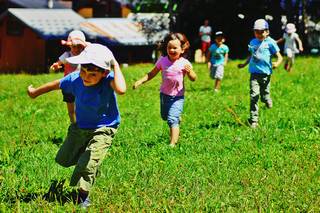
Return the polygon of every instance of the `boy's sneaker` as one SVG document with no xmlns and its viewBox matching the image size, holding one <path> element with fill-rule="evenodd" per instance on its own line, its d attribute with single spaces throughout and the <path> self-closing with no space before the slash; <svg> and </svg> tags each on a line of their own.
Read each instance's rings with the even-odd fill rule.
<svg viewBox="0 0 320 213">
<path fill-rule="evenodd" d="M 248 120 L 248 126 L 249 124 L 250 128 L 255 129 L 259 126 L 258 123 L 259 122 L 251 121 L 249 118 Z"/>
<path fill-rule="evenodd" d="M 272 101 L 267 101 L 266 103 L 266 107 L 270 109 L 274 106 L 273 105 Z"/>
<path fill-rule="evenodd" d="M 89 197 L 87 197 L 84 201 L 80 201 L 79 204 L 80 207 L 84 209 L 87 209 L 91 204 Z"/>
<path fill-rule="evenodd" d="M 250 122 L 250 126 L 252 129 L 256 129 L 258 127 L 258 123 L 256 122 L 252 122 L 251 124 Z"/>
<path fill-rule="evenodd" d="M 289 64 L 287 63 L 286 62 L 284 67 L 286 71 L 287 70 L 288 72 L 288 68 Z"/>
</svg>

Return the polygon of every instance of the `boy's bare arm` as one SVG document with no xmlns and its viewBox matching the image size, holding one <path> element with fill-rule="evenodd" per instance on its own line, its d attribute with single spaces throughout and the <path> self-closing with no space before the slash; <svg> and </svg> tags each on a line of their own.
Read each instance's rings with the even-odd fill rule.
<svg viewBox="0 0 320 213">
<path fill-rule="evenodd" d="M 225 55 L 224 65 L 226 65 L 228 63 L 228 59 L 229 57 L 227 52 Z"/>
<path fill-rule="evenodd" d="M 55 80 L 51 82 L 49 82 L 37 88 L 35 88 L 31 85 L 29 85 L 27 89 L 27 94 L 28 92 L 29 97 L 34 98 L 35 98 L 41 95 L 49 92 L 53 90 L 57 90 L 60 89 L 60 78 L 59 80 Z"/>
<path fill-rule="evenodd" d="M 136 89 L 137 88 L 142 84 L 150 80 L 156 76 L 160 70 L 155 66 L 152 70 L 140 79 L 135 82 L 133 86 L 133 89 Z"/>
<path fill-rule="evenodd" d="M 238 68 L 242 68 L 246 66 L 249 62 L 251 57 L 251 55 L 247 57 L 245 62 L 241 64 L 238 64 Z"/>
<path fill-rule="evenodd" d="M 283 59 L 283 58 L 280 52 L 278 52 L 276 53 L 277 59 L 277 61 L 272 63 L 272 67 L 275 68 L 277 68 L 281 63 Z"/>
<path fill-rule="evenodd" d="M 115 80 L 111 81 L 111 86 L 113 89 L 117 94 L 121 95 L 125 94 L 126 90 L 126 84 L 125 79 L 118 63 L 115 59 L 114 61 L 114 79 Z"/>
</svg>

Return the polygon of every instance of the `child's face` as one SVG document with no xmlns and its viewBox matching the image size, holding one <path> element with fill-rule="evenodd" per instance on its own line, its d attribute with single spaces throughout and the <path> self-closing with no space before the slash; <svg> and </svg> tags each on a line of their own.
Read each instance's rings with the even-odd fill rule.
<svg viewBox="0 0 320 213">
<path fill-rule="evenodd" d="M 219 45 L 223 44 L 225 39 L 224 38 L 223 36 L 218 36 L 215 38 L 215 42 Z"/>
<path fill-rule="evenodd" d="M 71 52 L 73 56 L 77 56 L 78 55 L 83 51 L 84 47 L 84 46 L 79 44 L 77 45 L 71 45 L 70 48 Z"/>
<path fill-rule="evenodd" d="M 170 40 L 167 45 L 167 52 L 168 56 L 171 61 L 174 61 L 180 58 L 184 51 L 182 49 L 180 40 L 176 39 L 174 40 Z"/>
<path fill-rule="evenodd" d="M 257 39 L 261 41 L 265 39 L 269 34 L 269 31 L 267 30 L 254 30 L 254 34 Z"/>
<path fill-rule="evenodd" d="M 98 69 L 102 69 L 93 65 L 82 64 L 81 67 L 80 76 L 83 81 L 84 86 L 90 87 L 88 86 L 93 86 L 99 83 L 103 77 L 104 78 L 107 74 L 107 72 L 105 71 L 102 71 Z"/>
</svg>

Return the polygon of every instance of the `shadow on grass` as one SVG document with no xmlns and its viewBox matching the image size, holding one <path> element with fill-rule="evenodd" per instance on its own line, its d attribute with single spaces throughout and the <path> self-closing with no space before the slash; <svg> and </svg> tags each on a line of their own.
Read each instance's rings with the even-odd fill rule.
<svg viewBox="0 0 320 213">
<path fill-rule="evenodd" d="M 238 127 L 242 126 L 242 125 L 236 122 L 226 121 L 218 121 L 218 122 L 206 124 L 200 124 L 199 127 L 201 129 L 217 129 L 221 127 L 221 126 Z"/>
<path fill-rule="evenodd" d="M 22 196 L 18 196 L 18 200 L 21 202 L 25 202 L 27 203 L 37 199 L 40 197 L 48 202 L 58 202 L 62 205 L 63 205 L 68 202 L 72 202 L 75 204 L 77 203 L 78 195 L 77 190 L 66 191 L 63 188 L 65 181 L 64 179 L 59 181 L 57 180 L 53 180 L 51 181 L 51 185 L 47 193 L 43 194 L 39 193 L 29 193 Z"/>
</svg>

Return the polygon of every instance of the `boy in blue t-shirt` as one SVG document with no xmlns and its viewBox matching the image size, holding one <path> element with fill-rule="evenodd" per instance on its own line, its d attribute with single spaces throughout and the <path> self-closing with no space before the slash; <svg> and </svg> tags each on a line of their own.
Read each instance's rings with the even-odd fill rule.
<svg viewBox="0 0 320 213">
<path fill-rule="evenodd" d="M 258 104 L 259 96 L 261 97 L 261 101 L 265 103 L 268 108 L 272 108 L 272 100 L 270 96 L 270 80 L 272 72 L 272 68 L 276 68 L 281 64 L 282 60 L 282 55 L 280 54 L 280 50 L 275 40 L 269 37 L 269 27 L 267 22 L 263 19 L 259 19 L 255 21 L 253 29 L 255 38 L 251 40 L 248 46 L 250 54 L 251 54 L 243 64 L 239 64 L 238 67 L 242 68 L 249 64 L 250 80 L 250 114 L 249 123 L 252 128 L 256 128 L 258 125 Z M 272 62 L 272 55 L 277 55 L 277 62 Z"/>
<path fill-rule="evenodd" d="M 28 94 L 32 99 L 51 91 L 60 89 L 75 96 L 76 122 L 71 124 L 68 129 L 68 134 L 55 159 L 57 163 L 65 167 L 76 166 L 70 181 L 70 186 L 79 186 L 79 191 L 78 202 L 82 207 L 86 207 L 90 205 L 89 197 L 88 197 L 90 189 L 95 181 L 98 168 L 105 156 L 107 151 L 110 147 L 114 136 L 120 123 L 120 117 L 116 97 L 114 92 L 121 95 L 125 93 L 126 89 L 126 85 L 125 80 L 120 68 L 111 51 L 105 46 L 98 44 L 90 44 L 82 51 L 80 55 L 68 58 L 66 59 L 69 63 L 81 65 L 81 70 L 70 74 L 61 79 L 49 82 L 35 89 L 31 84 L 28 88 Z M 110 71 L 113 66 L 113 72 Z"/>
<path fill-rule="evenodd" d="M 227 64 L 228 60 L 228 56 L 229 50 L 228 46 L 224 44 L 225 40 L 223 33 L 223 32 L 219 31 L 215 33 L 215 43 L 210 46 L 208 56 L 208 67 L 210 70 L 210 77 L 215 80 L 214 92 L 218 92 L 221 86 L 221 82 L 224 74 L 224 66 Z"/>
</svg>

